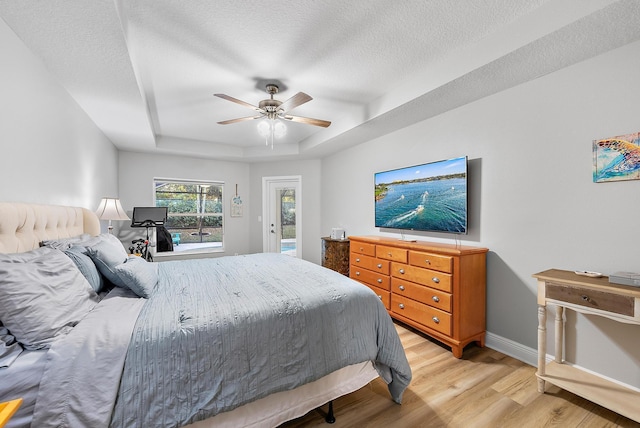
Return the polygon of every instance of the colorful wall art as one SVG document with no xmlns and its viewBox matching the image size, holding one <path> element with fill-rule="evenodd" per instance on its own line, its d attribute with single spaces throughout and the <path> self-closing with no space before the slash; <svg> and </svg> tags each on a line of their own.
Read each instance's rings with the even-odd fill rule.
<svg viewBox="0 0 640 428">
<path fill-rule="evenodd" d="M 593 182 L 604 182 L 640 179 L 640 132 L 631 134 L 623 135 L 593 141 Z"/>
</svg>

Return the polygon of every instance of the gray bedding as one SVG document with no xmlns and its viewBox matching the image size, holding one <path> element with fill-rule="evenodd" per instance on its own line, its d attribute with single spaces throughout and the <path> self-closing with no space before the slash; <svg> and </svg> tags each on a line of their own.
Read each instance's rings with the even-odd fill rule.
<svg viewBox="0 0 640 428">
<path fill-rule="evenodd" d="M 31 426 L 41 428 L 52 427 L 63 428 L 90 427 L 95 428 L 106 427 L 109 423 L 133 327 L 145 301 L 127 289 L 114 288 L 86 317 L 67 334 L 56 340 L 46 355 L 46 365 L 40 383 Z"/>
<path fill-rule="evenodd" d="M 277 391 L 286 390 L 317 379 L 344 366 L 370 360 L 391 375 L 389 389 L 394 400 L 399 402 L 410 380 L 411 374 L 402 346 L 389 316 L 378 298 L 367 288 L 337 273 L 308 262 L 276 254 L 257 254 L 247 256 L 159 263 L 159 284 L 142 311 L 133 333 L 111 426 L 116 427 L 180 426 L 229 410 Z"/>
<path fill-rule="evenodd" d="M 289 390 L 322 377 L 344 366 L 371 360 L 387 383 L 392 399 L 399 403 L 411 377 L 411 371 L 391 319 L 376 295 L 366 287 L 337 273 L 308 262 L 277 254 L 257 254 L 245 256 L 158 263 L 158 284 L 149 299 L 127 299 L 145 305 L 119 302 L 120 312 L 135 321 L 115 320 L 98 305 L 89 318 L 97 324 L 81 328 L 85 319 L 63 340 L 58 341 L 49 353 L 54 355 L 41 384 L 34 420 L 43 422 L 42 426 L 75 426 L 75 422 L 87 420 L 93 428 L 106 425 L 111 414 L 110 427 L 179 427 L 237 407 L 277 391 Z M 106 347 L 102 340 L 80 340 L 80 334 L 109 338 L 119 345 Z M 100 383 L 101 396 L 87 396 L 91 383 Z M 74 374 L 71 381 L 65 381 L 65 372 Z M 110 360 L 116 366 L 106 370 Z M 106 399 L 117 394 L 116 402 Z"/>
</svg>

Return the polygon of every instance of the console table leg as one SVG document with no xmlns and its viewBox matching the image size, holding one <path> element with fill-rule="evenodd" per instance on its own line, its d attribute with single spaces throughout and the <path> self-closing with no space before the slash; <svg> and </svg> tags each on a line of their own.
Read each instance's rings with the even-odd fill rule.
<svg viewBox="0 0 640 428">
<path fill-rule="evenodd" d="M 540 304 L 538 307 L 538 369 L 537 373 L 540 377 L 545 374 L 546 355 L 546 306 Z M 542 378 L 538 378 L 538 392 L 544 393 L 545 389 L 545 382 Z"/>
<path fill-rule="evenodd" d="M 562 363 L 564 359 L 564 323 L 563 319 L 564 307 L 562 306 L 556 306 L 555 329 L 555 363 Z"/>
</svg>

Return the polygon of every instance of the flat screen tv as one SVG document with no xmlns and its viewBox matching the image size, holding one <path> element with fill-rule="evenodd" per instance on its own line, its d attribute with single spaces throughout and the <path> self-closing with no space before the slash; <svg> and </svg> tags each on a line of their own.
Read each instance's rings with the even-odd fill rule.
<svg viewBox="0 0 640 428">
<path fill-rule="evenodd" d="M 467 234 L 467 156 L 455 158 L 381 172 L 374 173 L 375 191 L 375 227 L 396 229 Z"/>
</svg>

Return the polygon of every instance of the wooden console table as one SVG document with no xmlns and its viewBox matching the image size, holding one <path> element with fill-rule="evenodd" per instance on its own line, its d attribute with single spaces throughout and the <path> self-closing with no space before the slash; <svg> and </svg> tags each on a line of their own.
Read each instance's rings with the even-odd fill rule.
<svg viewBox="0 0 640 428">
<path fill-rule="evenodd" d="M 595 278 L 581 276 L 569 271 L 552 269 L 532 275 L 538 280 L 538 391 L 544 394 L 546 381 L 636 421 L 640 422 L 640 392 L 631 389 L 563 363 L 564 328 L 563 315 L 565 308 L 586 314 L 598 315 L 620 322 L 640 325 L 640 288 L 609 283 L 607 277 Z M 557 306 L 555 318 L 555 360 L 546 364 L 546 304 L 552 304 Z"/>
</svg>

